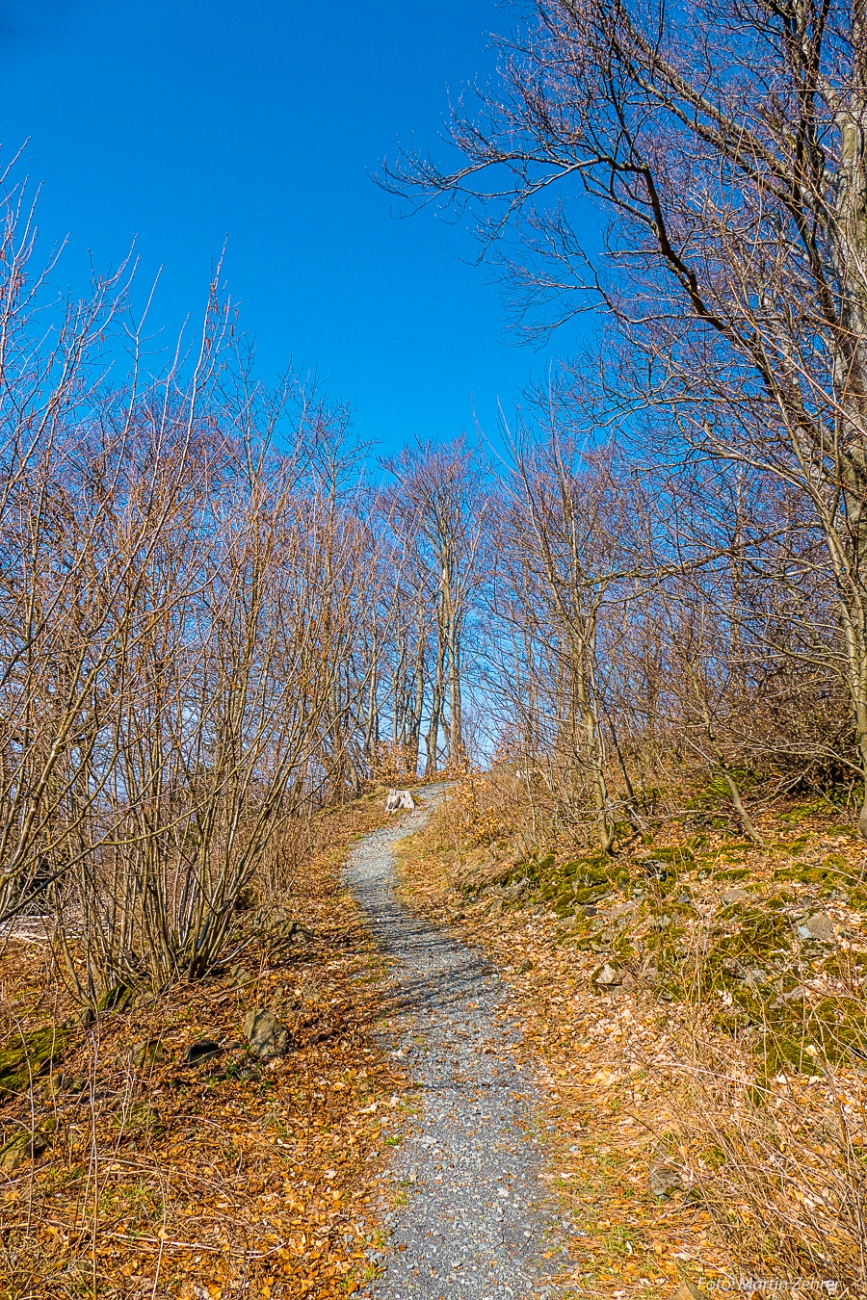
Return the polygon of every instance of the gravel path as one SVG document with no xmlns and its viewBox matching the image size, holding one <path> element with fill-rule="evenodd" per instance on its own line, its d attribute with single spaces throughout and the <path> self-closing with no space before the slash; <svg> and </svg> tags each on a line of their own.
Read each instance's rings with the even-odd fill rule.
<svg viewBox="0 0 867 1300">
<path fill-rule="evenodd" d="M 531 1112 L 525 1092 L 533 1085 L 516 1064 L 510 1049 L 519 1036 L 503 1013 L 503 986 L 496 972 L 456 937 L 404 909 L 395 897 L 394 842 L 421 827 L 440 791 L 434 787 L 421 794 L 428 806 L 367 837 L 350 857 L 345 878 L 365 910 L 392 972 L 389 1048 L 409 1069 L 422 1099 L 418 1122 L 396 1150 L 393 1171 L 396 1184 L 408 1193 L 408 1203 L 387 1217 L 393 1232 L 383 1274 L 362 1293 L 361 1300 L 540 1300 L 554 1294 L 538 1266 L 545 1243 L 545 1220 L 534 1204 L 539 1195 L 540 1148 L 527 1131 Z"/>
</svg>

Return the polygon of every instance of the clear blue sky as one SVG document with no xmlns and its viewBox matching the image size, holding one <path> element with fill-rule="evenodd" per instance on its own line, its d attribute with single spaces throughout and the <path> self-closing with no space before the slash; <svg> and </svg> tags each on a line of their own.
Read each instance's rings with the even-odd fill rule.
<svg viewBox="0 0 867 1300">
<path fill-rule="evenodd" d="M 486 34 L 510 16 L 488 0 L 443 0 L 423 7 L 401 0 L 333 1 L 264 0 L 0 0 L 0 138 L 5 158 L 29 137 L 25 166 L 32 180 L 43 183 L 38 225 L 47 242 L 70 236 L 60 273 L 75 289 L 83 286 L 89 253 L 100 270 L 118 262 L 136 239 L 143 281 L 164 267 L 154 317 L 173 332 L 188 313 L 200 313 L 211 267 L 227 237 L 226 277 L 246 328 L 256 336 L 261 371 L 271 376 L 289 362 L 319 370 L 331 395 L 351 403 L 359 436 L 393 447 L 411 437 L 450 438 L 472 425 L 474 408 L 488 432 L 493 432 L 498 397 L 510 409 L 530 376 L 544 369 L 545 356 L 507 342 L 499 290 L 487 270 L 465 264 L 477 249 L 467 233 L 426 213 L 404 222 L 392 219 L 393 201 L 368 178 L 399 139 L 436 150 L 450 89 L 491 67 Z"/>
</svg>

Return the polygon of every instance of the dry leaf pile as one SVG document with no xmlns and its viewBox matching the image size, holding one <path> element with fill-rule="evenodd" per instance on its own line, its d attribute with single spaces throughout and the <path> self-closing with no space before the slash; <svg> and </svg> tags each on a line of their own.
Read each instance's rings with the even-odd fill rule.
<svg viewBox="0 0 867 1300">
<path fill-rule="evenodd" d="M 381 799 L 364 801 L 322 822 L 321 846 L 292 892 L 291 909 L 311 932 L 277 948 L 253 947 L 238 967 L 195 985 L 175 987 L 148 1005 L 102 1015 L 87 1029 L 72 1021 L 73 1009 L 51 978 L 45 945 L 10 943 L 2 960 L 4 1020 L 0 1051 L 47 1021 L 71 1024 L 66 1050 L 27 1090 L 0 1100 L 0 1120 L 7 1168 L 1 1169 L 0 1295 L 5 1300 L 70 1300 L 84 1296 L 217 1300 L 222 1297 L 334 1300 L 352 1293 L 371 1272 L 370 1255 L 379 1244 L 380 1172 L 385 1164 L 388 1123 L 396 1116 L 402 1080 L 390 1070 L 372 1036 L 379 1009 L 378 959 L 354 905 L 338 884 L 338 870 L 352 838 L 381 821 Z M 287 1056 L 263 1064 L 248 1053 L 242 1031 L 245 1014 L 256 1006 L 272 1010 L 292 1034 Z M 185 1060 L 191 1047 L 208 1042 L 219 1048 L 193 1065 Z M 24 1157 L 8 1153 L 24 1140 Z"/>
<path fill-rule="evenodd" d="M 859 892 L 864 876 L 864 848 L 831 813 L 815 808 L 768 813 L 761 826 L 767 848 L 739 844 L 722 831 L 707 831 L 687 847 L 687 826 L 671 823 L 649 843 L 634 842 L 619 854 L 604 883 L 556 865 L 588 853 L 573 831 L 530 851 L 494 777 L 489 800 L 478 778 L 461 787 L 422 833 L 402 846 L 403 897 L 425 913 L 461 927 L 468 940 L 485 946 L 510 985 L 512 1010 L 524 1025 L 526 1053 L 538 1068 L 548 1150 L 548 1180 L 572 1229 L 563 1280 L 575 1296 L 612 1297 L 708 1295 L 732 1286 L 740 1295 L 762 1294 L 749 1277 L 787 1297 L 864 1294 L 865 1077 L 862 1071 L 863 980 L 867 954 Z M 758 956 L 765 973 L 716 960 L 744 937 L 753 942 L 759 913 L 785 917 L 790 947 Z M 819 909 L 836 924 L 835 943 L 797 939 L 796 919 Z M 675 891 L 652 878 L 664 859 L 681 863 Z M 667 936 L 676 930 L 689 949 L 666 966 Z M 646 860 L 640 906 L 629 885 Z M 790 1009 L 792 989 L 804 1019 L 797 1037 Z M 833 1013 L 817 1021 L 815 1007 L 833 1006 Z M 773 901 L 784 887 L 786 905 Z"/>
</svg>

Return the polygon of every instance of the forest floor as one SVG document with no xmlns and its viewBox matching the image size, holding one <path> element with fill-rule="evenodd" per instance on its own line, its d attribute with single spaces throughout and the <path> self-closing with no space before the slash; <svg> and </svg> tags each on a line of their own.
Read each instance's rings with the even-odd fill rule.
<svg viewBox="0 0 867 1300">
<path fill-rule="evenodd" d="M 320 818 L 315 845 L 291 886 L 291 914 L 311 931 L 287 941 L 256 940 L 233 968 L 86 1024 L 52 970 L 46 942 L 7 941 L 0 966 L 0 1084 L 5 1053 L 51 1026 L 59 1048 L 27 1086 L 0 1095 L 0 1300 L 402 1300 L 520 1300 L 536 1294 L 597 1300 L 688 1299 L 724 1292 L 802 1300 L 817 1294 L 863 1296 L 865 1109 L 863 1013 L 867 856 L 843 817 L 812 804 L 759 818 L 764 847 L 739 843 L 728 830 L 694 834 L 674 823 L 650 845 L 636 841 L 605 862 L 565 841 L 544 857 L 526 845 L 482 779 L 459 783 L 431 815 L 386 820 L 381 792 Z M 253 1008 L 271 1009 L 292 1033 L 289 1055 L 265 1065 L 252 1059 L 243 1038 L 244 1016 Z M 695 1017 L 686 970 L 695 958 L 702 976 L 713 973 L 713 1016 Z M 218 1049 L 194 1065 L 187 1055 L 204 1041 Z M 23 1134 L 30 1145 L 23 1160 L 13 1154 Z"/>
<path fill-rule="evenodd" d="M 251 944 L 238 964 L 194 985 L 179 985 L 148 1003 L 101 1015 L 88 1027 L 52 970 L 46 941 L 7 941 L 0 958 L 0 1053 L 34 1043 L 47 1025 L 59 1037 L 53 1065 L 35 1073 L 31 1086 L 0 1096 L 0 1295 L 3 1300 L 165 1300 L 221 1300 L 239 1296 L 260 1300 L 331 1300 L 351 1294 L 375 1273 L 383 1239 L 380 1189 L 391 1150 L 383 1117 L 393 1117 L 405 1085 L 374 1034 L 381 1007 L 382 962 L 357 904 L 340 883 L 340 870 L 352 843 L 384 821 L 382 792 L 319 818 L 316 847 L 293 883 L 289 907 L 314 937 Z M 244 1016 L 252 1008 L 272 1009 L 291 1032 L 291 1052 L 265 1065 L 250 1057 L 243 1039 Z M 194 1065 L 185 1060 L 191 1045 L 214 1042 L 220 1051 Z M 34 1134 L 35 1140 L 22 1160 L 15 1143 Z"/>
</svg>

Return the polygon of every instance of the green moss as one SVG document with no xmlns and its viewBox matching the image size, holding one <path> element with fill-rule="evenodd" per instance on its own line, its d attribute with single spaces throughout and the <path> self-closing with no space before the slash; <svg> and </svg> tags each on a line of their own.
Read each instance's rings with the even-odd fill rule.
<svg viewBox="0 0 867 1300">
<path fill-rule="evenodd" d="M 0 1052 L 0 1095 L 28 1091 L 32 1079 L 44 1073 L 52 1064 L 60 1059 L 69 1041 L 69 1031 L 49 1025 L 17 1037 Z"/>
<path fill-rule="evenodd" d="M 725 882 L 735 882 L 744 880 L 750 877 L 752 873 L 750 867 L 742 867 L 738 868 L 727 868 L 713 872 L 713 879 Z"/>
<path fill-rule="evenodd" d="M 714 809 L 722 804 L 731 805 L 731 792 L 726 778 L 721 775 L 715 775 L 705 787 L 685 805 L 688 810 Z M 735 770 L 730 773 L 742 793 L 756 784 L 756 779 L 754 775 L 745 770 Z"/>
<path fill-rule="evenodd" d="M 789 880 L 819 887 L 824 896 L 837 895 L 854 885 L 857 878 L 843 857 L 837 854 L 830 854 L 819 864 L 809 864 L 797 863 L 778 869 L 774 874 L 775 880 Z"/>
<path fill-rule="evenodd" d="M 774 880 L 788 880 L 806 884 L 814 884 L 821 883 L 824 879 L 824 874 L 820 867 L 803 865 L 794 865 L 778 869 L 774 873 Z"/>
<path fill-rule="evenodd" d="M 816 1067 L 816 1056 L 807 1049 L 811 1046 L 796 1027 L 789 1028 L 773 1026 L 768 1028 L 761 1041 L 760 1050 L 764 1057 L 766 1079 L 781 1073 L 813 1073 Z"/>
<path fill-rule="evenodd" d="M 135 999 L 136 994 L 134 990 L 125 984 L 119 983 L 108 988 L 101 996 L 97 1004 L 97 1011 L 104 1013 L 111 1012 L 122 1013 L 131 1007 Z"/>
<path fill-rule="evenodd" d="M 680 867 L 684 867 L 695 862 L 695 856 L 688 846 L 675 846 L 664 848 L 655 849 L 646 861 L 657 861 Z"/>
<path fill-rule="evenodd" d="M 827 806 L 820 800 L 815 800 L 811 802 L 795 806 L 787 813 L 781 815 L 780 820 L 786 823 L 797 825 L 808 817 L 813 816 L 822 811 L 828 811 Z"/>
<path fill-rule="evenodd" d="M 547 901 L 557 915 L 564 918 L 573 914 L 578 908 L 598 902 L 616 889 L 628 889 L 632 876 L 627 865 L 599 852 L 583 858 L 571 860 L 556 866 L 552 855 L 538 864 L 535 881 L 538 896 Z"/>
<path fill-rule="evenodd" d="M 742 1008 L 733 1006 L 717 1012 L 712 1016 L 712 1023 L 719 1030 L 734 1037 L 738 1037 L 754 1023 L 752 1019 Z"/>
<path fill-rule="evenodd" d="M 158 1110 L 147 1101 L 136 1101 L 123 1115 L 119 1115 L 116 1120 L 117 1126 L 127 1138 L 134 1140 L 154 1140 L 166 1133 L 166 1126 Z"/>
<path fill-rule="evenodd" d="M 670 923 L 694 918 L 698 915 L 690 899 L 685 896 L 669 897 L 661 896 L 644 898 L 640 905 L 638 915 L 640 919 L 649 919 L 652 924 L 657 923 L 653 928 L 663 928 L 657 924 L 664 919 Z"/>
<path fill-rule="evenodd" d="M 806 1031 L 809 1036 L 820 1049 L 827 1060 L 835 1062 L 853 1058 L 862 1059 L 867 1055 L 867 1024 L 863 1002 L 859 999 L 844 997 L 826 997 L 819 1002 L 807 1016 Z"/>
<path fill-rule="evenodd" d="M 705 992 L 728 990 L 744 1009 L 754 1015 L 760 1011 L 761 998 L 743 984 L 749 972 L 764 972 L 779 957 L 788 955 L 791 948 L 791 929 L 783 916 L 764 907 L 734 903 L 722 909 L 701 972 L 701 984 Z"/>
<path fill-rule="evenodd" d="M 56 1128 L 56 1120 L 52 1117 L 45 1120 L 32 1131 L 19 1132 L 15 1135 L 0 1148 L 0 1168 L 10 1172 L 26 1161 L 37 1158 L 52 1145 Z"/>
</svg>

